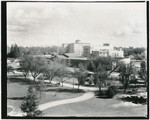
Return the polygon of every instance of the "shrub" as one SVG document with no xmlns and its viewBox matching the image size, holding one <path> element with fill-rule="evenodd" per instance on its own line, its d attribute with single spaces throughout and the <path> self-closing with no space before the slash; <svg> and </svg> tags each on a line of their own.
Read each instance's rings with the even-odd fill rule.
<svg viewBox="0 0 150 120">
<path fill-rule="evenodd" d="M 106 92 L 108 91 L 104 90 L 101 90 L 98 95 L 101 96 L 108 94 Z"/>
<path fill-rule="evenodd" d="M 114 90 L 110 87 L 109 87 L 106 93 L 106 94 L 108 98 L 113 98 L 115 94 Z"/>
<path fill-rule="evenodd" d="M 115 92 L 113 93 L 117 94 L 117 87 L 115 86 L 111 86 L 108 88 L 110 88 Z"/>
</svg>

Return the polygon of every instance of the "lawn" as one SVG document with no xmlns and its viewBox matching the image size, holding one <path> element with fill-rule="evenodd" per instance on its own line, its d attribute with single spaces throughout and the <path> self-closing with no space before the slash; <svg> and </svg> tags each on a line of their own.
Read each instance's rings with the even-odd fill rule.
<svg viewBox="0 0 150 120">
<path fill-rule="evenodd" d="M 55 107 L 54 107 L 44 110 L 44 116 L 77 116 L 92 117 L 96 116 L 99 117 L 124 117 L 122 116 L 126 117 L 135 116 L 133 117 L 144 116 L 142 117 L 146 116 L 147 113 L 145 112 L 147 111 L 146 108 L 148 106 L 140 104 L 136 104 L 129 102 L 124 102 L 121 100 L 119 98 L 120 95 L 119 94 L 114 97 L 115 98 L 110 99 L 102 98 L 97 98 L 96 96 L 88 100 L 76 103 L 70 104 L 62 105 Z"/>
<path fill-rule="evenodd" d="M 128 94 L 117 94 L 114 98 L 110 99 L 102 98 L 95 96 L 91 99 L 80 102 L 63 105 L 58 106 L 47 109 L 42 112 L 44 112 L 44 116 L 80 116 L 95 117 L 93 116 L 102 117 L 110 117 L 108 116 L 115 117 L 124 117 L 122 116 L 128 117 L 132 116 L 136 117 L 141 116 L 146 116 L 147 106 L 148 105 L 142 104 L 135 104 L 131 102 L 126 102 L 119 98 L 123 95 L 130 95 Z M 27 79 L 25 80 L 21 74 L 12 74 L 8 76 L 7 89 L 7 102 L 8 106 L 12 107 L 13 109 L 16 113 L 20 111 L 21 100 L 22 100 L 25 95 L 26 97 L 28 87 L 31 85 L 35 85 L 39 82 L 34 82 L 33 80 Z M 73 98 L 80 96 L 84 94 L 84 91 L 71 88 L 63 87 L 54 85 L 54 84 L 47 83 L 47 88 L 45 92 L 43 92 L 41 97 L 41 99 L 39 94 L 38 96 L 39 100 L 39 104 L 41 104 L 53 101 L 66 99 Z M 142 89 L 143 92 L 146 89 L 140 88 L 140 94 Z M 9 107 L 8 110 L 9 112 Z"/>
<path fill-rule="evenodd" d="M 26 96 L 28 88 L 30 85 L 34 85 L 38 83 L 33 81 L 34 80 L 26 79 L 26 80 L 20 75 L 10 75 L 12 76 L 8 76 L 7 89 L 7 105 L 12 107 L 13 109 L 16 113 L 20 111 L 20 107 L 22 99 Z M 41 98 L 40 97 L 40 95 L 37 95 L 38 98 L 40 98 L 39 100 L 39 104 L 40 104 L 53 101 L 59 100 L 72 98 L 80 96 L 85 93 L 83 92 L 85 91 L 70 88 L 58 86 L 56 86 L 52 84 L 47 83 L 46 91 L 42 93 Z"/>
</svg>

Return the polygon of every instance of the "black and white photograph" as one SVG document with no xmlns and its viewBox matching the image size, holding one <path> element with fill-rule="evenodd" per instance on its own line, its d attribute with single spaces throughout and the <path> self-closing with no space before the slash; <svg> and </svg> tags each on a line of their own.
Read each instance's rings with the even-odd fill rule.
<svg viewBox="0 0 150 120">
<path fill-rule="evenodd" d="M 6 42 L 6 75 L 5 73 L 6 79 L 1 81 L 5 83 L 6 92 L 5 95 L 7 103 L 4 107 L 7 111 L 7 117 L 32 118 L 49 118 L 53 117 L 68 118 L 80 118 L 84 117 L 89 118 L 148 118 L 149 116 L 148 110 L 149 100 L 148 96 L 149 86 L 148 78 L 149 79 L 148 69 L 149 65 L 148 56 L 148 12 L 147 2 L 129 1 L 124 2 L 114 1 L 109 2 L 79 1 L 59 1 L 55 2 L 49 1 L 45 2 L 39 1 L 18 1 L 14 2 L 8 1 L 6 4 L 6 39 L 1 39 Z"/>
</svg>

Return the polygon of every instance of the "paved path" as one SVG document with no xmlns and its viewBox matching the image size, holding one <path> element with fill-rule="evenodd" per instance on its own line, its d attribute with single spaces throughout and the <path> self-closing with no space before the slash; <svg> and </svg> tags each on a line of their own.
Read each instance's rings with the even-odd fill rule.
<svg viewBox="0 0 150 120">
<path fill-rule="evenodd" d="M 66 104 L 79 102 L 87 100 L 93 97 L 94 97 L 94 93 L 92 92 L 87 92 L 81 96 L 74 98 L 62 100 L 55 101 L 46 103 L 39 105 L 39 110 L 43 110 L 53 107 L 60 105 L 62 105 Z M 86 87 L 80 86 L 80 89 L 82 89 L 86 91 L 90 90 L 91 91 L 99 90 L 97 89 L 99 88 L 91 87 Z M 71 87 L 72 89 L 73 85 L 65 83 L 63 83 L 63 86 L 67 87 Z M 53 84 L 55 84 L 59 82 L 52 81 Z M 78 85 L 74 85 L 74 88 L 78 88 Z M 50 82 L 46 80 L 45 80 L 45 82 Z"/>
<path fill-rule="evenodd" d="M 84 86 L 80 86 L 79 89 L 81 89 L 87 91 L 95 91 L 99 89 L 96 87 L 90 87 Z M 67 83 L 63 83 L 63 86 L 68 87 L 69 87 L 73 88 L 73 85 Z M 59 82 L 53 81 L 51 81 L 51 83 L 55 84 Z M 79 88 L 78 87 L 78 85 L 74 85 L 74 88 Z M 45 80 L 45 82 L 50 82 L 48 80 Z"/>
<path fill-rule="evenodd" d="M 86 93 L 81 96 L 74 98 L 62 100 L 55 101 L 46 103 L 39 105 L 39 110 L 43 110 L 53 107 L 60 105 L 62 105 L 66 104 L 79 102 L 87 100 L 93 97 L 94 95 L 94 93 L 92 92 L 88 92 Z"/>
<path fill-rule="evenodd" d="M 55 101 L 42 104 L 41 103 L 38 107 L 40 111 L 41 109 L 41 111 L 49 108 L 61 105 L 73 103 L 84 101 L 89 99 L 93 97 L 94 97 L 94 92 L 87 92 L 81 96 L 74 98 L 62 100 Z M 80 86 L 80 89 L 82 89 L 86 91 L 94 91 L 98 89 L 99 88 L 92 87 L 88 87 Z M 8 114 L 11 116 L 21 116 L 24 115 L 20 112 L 15 112 L 14 110 Z M 73 85 L 67 83 L 63 83 L 63 86 L 69 87 L 73 88 Z M 59 82 L 52 81 L 53 84 L 55 84 Z M 74 85 L 74 88 L 78 88 L 78 85 Z M 45 80 L 45 82 L 49 82 L 49 80 Z M 31 75 L 29 78 L 32 79 Z"/>
<path fill-rule="evenodd" d="M 80 85 L 80 89 L 87 91 L 94 91 L 99 90 L 97 89 L 99 88 L 95 87 L 81 86 Z M 69 87 L 73 88 L 73 84 L 65 83 L 63 83 L 63 86 Z M 31 79 L 32 80 L 33 80 L 33 76 L 32 78 L 31 73 L 27 78 Z M 15 74 L 21 74 L 22 76 L 22 73 L 21 72 L 15 71 Z M 54 84 L 59 83 L 55 81 L 54 81 L 50 82 Z M 74 85 L 74 88 L 78 88 L 78 85 Z M 49 80 L 44 80 L 45 82 L 49 82 Z M 22 78 L 24 78 L 23 76 Z"/>
</svg>

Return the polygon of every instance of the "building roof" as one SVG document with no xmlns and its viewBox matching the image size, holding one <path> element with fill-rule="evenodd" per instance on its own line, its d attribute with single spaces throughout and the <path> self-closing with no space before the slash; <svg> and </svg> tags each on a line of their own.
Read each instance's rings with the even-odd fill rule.
<svg viewBox="0 0 150 120">
<path fill-rule="evenodd" d="M 62 59 L 75 60 L 89 60 L 87 58 L 80 56 L 68 56 L 65 54 L 63 55 L 57 55 L 58 58 Z"/>
<path fill-rule="evenodd" d="M 72 57 L 66 59 L 75 60 L 89 60 L 86 58 L 70 58 Z"/>
<path fill-rule="evenodd" d="M 54 56 L 50 55 L 33 55 L 33 57 L 39 57 L 48 58 L 52 58 Z"/>
<path fill-rule="evenodd" d="M 69 59 L 69 57 L 78 58 L 76 57 L 81 58 L 82 58 L 82 56 L 76 53 L 65 53 L 64 56 L 67 56 Z"/>
<path fill-rule="evenodd" d="M 66 59 L 68 58 L 63 55 L 57 55 L 58 58 L 62 59 Z"/>
</svg>

